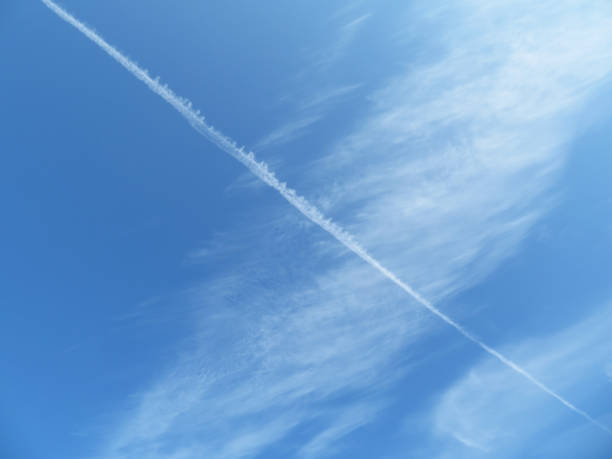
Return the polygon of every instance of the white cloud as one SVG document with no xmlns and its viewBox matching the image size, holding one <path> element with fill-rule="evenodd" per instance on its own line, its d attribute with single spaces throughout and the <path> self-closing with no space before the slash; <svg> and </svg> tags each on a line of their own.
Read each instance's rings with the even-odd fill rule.
<svg viewBox="0 0 612 459">
<path fill-rule="evenodd" d="M 581 434 L 591 435 L 594 442 L 606 441 L 606 434 L 600 431 L 569 411 L 561 409 L 555 401 L 506 368 L 489 359 L 483 359 L 443 394 L 434 410 L 433 420 L 435 428 L 439 435 L 449 435 L 469 448 L 448 447 L 447 454 L 453 457 L 479 457 L 474 449 L 490 453 L 492 457 L 522 457 L 521 451 L 529 450 L 532 454 L 547 443 L 556 444 L 558 448 L 572 448 L 571 441 L 567 445 L 563 438 L 567 432 L 581 430 Z M 610 407 L 600 403 L 610 389 L 601 373 L 612 352 L 612 342 L 609 338 L 609 331 L 612 324 L 612 308 L 608 305 L 581 322 L 563 331 L 544 337 L 528 339 L 504 349 L 505 354 L 512 356 L 531 372 L 550 384 L 556 390 L 584 406 L 590 406 L 596 416 L 611 416 Z M 579 448 L 584 448 L 584 442 L 578 442 Z M 563 454 L 573 454 L 571 449 Z"/>
<path fill-rule="evenodd" d="M 296 106 L 296 113 L 294 117 L 259 140 L 256 145 L 255 150 L 260 150 L 294 141 L 307 133 L 312 126 L 324 118 L 328 111 L 361 86 L 357 84 L 351 85 L 344 85 L 323 89 L 319 89 L 308 97 L 301 97 L 299 101 L 293 101 Z M 289 101 L 289 97 L 284 98 Z"/>
<path fill-rule="evenodd" d="M 346 85 L 317 90 L 310 98 L 306 98 L 298 103 L 300 110 L 315 109 L 320 109 L 327 108 L 338 100 L 350 94 L 359 88 L 360 84 L 353 84 L 349 85 Z"/>
<path fill-rule="evenodd" d="M 332 451 L 336 452 L 335 444 L 342 438 L 362 426 L 369 423 L 376 414 L 376 407 L 364 404 L 357 404 L 344 411 L 329 427 L 318 434 L 305 445 L 300 451 L 300 456 L 311 457 L 319 457 L 329 455 Z"/>
<path fill-rule="evenodd" d="M 426 294 L 438 298 L 476 282 L 516 248 L 540 215 L 552 204 L 549 191 L 559 168 L 563 165 L 565 145 L 572 140 L 587 101 L 608 78 L 612 67 L 612 13 L 607 2 L 512 2 L 456 2 L 438 12 L 437 30 L 446 31 L 436 38 L 435 52 L 419 67 L 407 63 L 408 70 L 372 96 L 373 113 L 321 160 L 304 169 L 302 176 L 320 206 L 341 221 L 383 263 Z"/>
<path fill-rule="evenodd" d="M 592 3 L 563 15 L 549 12 L 567 10 L 571 3 L 503 5 L 464 2 L 453 10 L 453 27 L 440 20 L 446 52 L 422 67 L 409 69 L 373 95 L 374 112 L 348 137 L 339 142 L 327 157 L 311 165 L 301 176 L 321 204 L 345 222 L 364 244 L 418 288 L 439 298 L 476 281 L 512 252 L 550 201 L 544 198 L 563 159 L 563 147 L 574 135 L 570 126 L 594 88 L 604 80 L 612 67 L 610 13 L 604 4 Z M 420 310 L 413 309 L 405 296 L 359 260 L 343 260 L 334 244 L 318 241 L 321 252 L 295 255 L 299 243 L 287 248 L 292 260 L 279 262 L 269 251 L 253 252 L 243 270 L 204 284 L 196 301 L 203 311 L 198 333 L 177 364 L 141 394 L 109 443 L 106 457 L 251 457 L 290 435 L 296 427 L 319 418 L 322 412 L 330 421 L 300 445 L 304 454 L 318 455 L 347 434 L 375 418 L 387 383 L 404 369 L 392 366 L 394 356 L 429 330 Z M 494 447 L 503 435 L 492 427 L 483 432 L 479 424 L 457 421 L 457 425 L 438 425 L 463 443 L 485 449 Z M 372 405 L 346 403 L 346 411 L 358 413 L 349 419 L 326 406 L 331 396 L 371 391 L 378 397 Z M 515 376 L 489 377 L 487 387 L 504 387 Z M 497 395 L 486 401 L 513 416 L 513 406 L 503 404 Z M 277 139 L 288 139 L 309 125 L 305 123 L 281 133 Z M 349 37 L 364 23 L 365 18 L 347 27 Z M 537 400 L 543 396 L 533 387 L 524 390 Z M 320 263 L 317 257 L 331 254 L 338 258 Z M 290 276 L 283 275 L 287 262 L 293 270 Z M 455 405 L 463 403 L 462 394 L 452 399 Z M 478 410 L 479 404 L 464 409 Z"/>
<path fill-rule="evenodd" d="M 162 457 L 191 453 L 196 457 L 208 455 L 221 458 L 252 457 L 291 434 L 295 428 L 307 424 L 317 425 L 301 443 L 291 444 L 290 451 L 305 457 L 319 457 L 336 449 L 334 445 L 344 436 L 372 421 L 383 406 L 384 391 L 406 368 L 397 364 L 401 349 L 403 366 L 410 363 L 410 354 L 404 348 L 428 330 L 429 319 L 418 309 L 407 307 L 409 301 L 380 275 L 374 275 L 361 260 L 329 253 L 327 242 L 301 247 L 301 236 L 287 234 L 294 221 L 286 221 L 278 237 L 264 239 L 254 248 L 245 243 L 238 249 L 247 252 L 241 269 L 200 286 L 189 294 L 198 312 L 198 335 L 188 341 L 179 363 L 136 398 L 137 402 L 112 436 L 113 440 L 101 456 L 105 458 Z M 303 272 L 306 265 L 335 267 L 320 270 L 316 275 Z M 350 401 L 356 394 L 360 400 L 356 405 Z M 258 234 L 266 233 L 265 228 L 259 228 Z"/>
<path fill-rule="evenodd" d="M 289 122 L 276 129 L 257 142 L 256 150 L 267 148 L 271 146 L 285 143 L 294 140 L 305 133 L 309 127 L 318 121 L 322 117 L 319 115 L 307 115 L 303 117 Z"/>
<path fill-rule="evenodd" d="M 370 13 L 356 15 L 354 11 L 357 5 L 353 4 L 342 8 L 332 17 L 332 22 L 344 21 L 343 25 L 337 26 L 333 37 L 327 45 L 313 52 L 307 53 L 303 70 L 298 75 L 291 91 L 283 96 L 280 100 L 294 106 L 295 113 L 284 123 L 261 138 L 255 145 L 255 150 L 262 150 L 294 141 L 307 133 L 312 126 L 324 118 L 328 111 L 361 86 L 360 83 L 341 84 L 331 83 L 327 77 L 330 67 L 336 64 L 343 56 L 347 55 L 353 43 L 371 15 Z M 319 82 L 312 88 L 314 80 Z"/>
<path fill-rule="evenodd" d="M 311 65 L 320 71 L 324 71 L 334 64 L 343 56 L 344 56 L 362 28 L 364 27 L 372 13 L 366 13 L 350 19 L 341 26 L 339 28 L 335 38 L 326 48 L 317 51 L 313 57 Z"/>
</svg>

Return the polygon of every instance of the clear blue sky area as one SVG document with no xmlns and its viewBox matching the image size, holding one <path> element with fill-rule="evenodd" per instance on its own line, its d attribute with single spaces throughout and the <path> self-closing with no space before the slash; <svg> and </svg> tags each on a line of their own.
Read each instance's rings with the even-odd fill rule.
<svg viewBox="0 0 612 459">
<path fill-rule="evenodd" d="M 61 6 L 202 111 L 208 123 L 256 154 L 276 175 L 349 232 L 374 258 L 474 337 L 518 365 L 513 369 L 438 317 L 310 220 L 196 131 L 180 115 L 85 36 L 37 0 L 5 0 L 0 3 L 0 189 L 2 274 L 0 278 L 0 459 L 399 458 L 558 458 L 604 459 L 612 457 L 612 6 L 608 1 L 321 1 L 62 1 Z"/>
</svg>

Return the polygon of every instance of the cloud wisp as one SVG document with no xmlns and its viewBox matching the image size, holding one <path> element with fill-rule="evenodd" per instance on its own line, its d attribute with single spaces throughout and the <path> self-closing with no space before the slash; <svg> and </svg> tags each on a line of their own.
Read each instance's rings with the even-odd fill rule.
<svg viewBox="0 0 612 459">
<path fill-rule="evenodd" d="M 591 435 L 580 426 L 561 422 L 557 411 L 531 387 L 523 385 L 521 380 L 513 375 L 505 368 L 492 365 L 490 361 L 480 361 L 443 393 L 434 410 L 433 423 L 436 434 L 434 450 L 448 453 L 440 457 L 480 457 L 480 451 L 486 452 L 485 457 L 524 457 L 523 451 L 529 450 L 532 457 L 574 457 L 578 447 L 584 457 L 595 457 L 584 451 L 585 443 L 575 441 L 574 435 Z M 529 369 L 546 374 L 558 381 L 564 392 L 572 394 L 584 403 L 592 403 L 605 414 L 607 405 L 601 403 L 609 389 L 605 374 L 605 366 L 612 348 L 608 335 L 612 317 L 612 310 L 608 302 L 591 315 L 565 329 L 550 335 L 522 340 L 507 347 L 512 354 L 521 356 Z M 452 437 L 468 448 L 464 449 L 453 443 L 442 447 L 439 435 Z M 541 441 L 543 431 L 552 437 L 548 441 Z M 586 381 L 590 384 L 591 391 L 585 391 L 581 388 Z M 590 437 L 594 448 L 601 439 L 597 437 Z M 557 452 L 542 453 L 549 448 L 557 449 Z M 561 448 L 570 448 L 562 455 L 558 455 Z M 525 419 L 530 419 L 528 423 L 520 421 Z M 431 457 L 438 457 L 432 452 Z M 505 415 L 499 416 L 501 410 Z"/>
<path fill-rule="evenodd" d="M 219 148 L 240 162 L 261 180 L 275 190 L 297 210 L 396 285 L 433 314 L 499 361 L 525 378 L 540 389 L 557 400 L 565 406 L 591 423 L 611 435 L 612 430 L 558 394 L 518 365 L 485 343 L 441 311 L 436 306 L 399 278 L 365 250 L 348 232 L 325 216 L 312 204 L 278 179 L 265 163 L 257 161 L 253 152 L 246 152 L 231 139 L 227 137 L 206 122 L 199 112 L 193 109 L 191 102 L 175 94 L 171 89 L 149 76 L 147 72 L 118 51 L 95 32 L 51 0 L 41 0 L 46 6 L 63 20 L 77 29 L 108 54 L 116 61 L 179 112 L 191 125 L 194 129 Z"/>
<path fill-rule="evenodd" d="M 280 218 L 254 227 L 234 229 L 235 234 L 219 236 L 224 242 L 233 237 L 240 241 L 234 251 L 237 256 L 229 269 L 186 292 L 185 301 L 194 312 L 195 333 L 182 342 L 179 360 L 165 370 L 141 393 L 136 393 L 136 406 L 127 406 L 120 422 L 113 426 L 110 438 L 97 458 L 163 458 L 189 444 L 193 452 L 189 457 L 275 457 L 275 451 L 283 451 L 282 457 L 318 458 L 342 448 L 343 438 L 376 420 L 389 405 L 388 389 L 396 383 L 402 372 L 417 365 L 421 357 L 411 350 L 433 326 L 433 318 L 420 308 L 406 308 L 404 293 L 390 284 L 383 276 L 373 275 L 369 266 L 352 256 L 340 257 L 327 251 L 327 234 L 304 229 L 293 233 L 299 215 L 284 216 L 277 207 L 272 213 Z M 273 228 L 284 228 L 252 244 L 247 241 Z M 325 267 L 316 270 L 304 266 Z"/>
</svg>

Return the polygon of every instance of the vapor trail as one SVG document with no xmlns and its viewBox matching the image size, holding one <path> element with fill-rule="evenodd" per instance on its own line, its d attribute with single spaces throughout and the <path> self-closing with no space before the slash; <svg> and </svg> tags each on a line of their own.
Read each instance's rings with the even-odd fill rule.
<svg viewBox="0 0 612 459">
<path fill-rule="evenodd" d="M 437 308 L 432 303 L 386 268 L 363 248 L 352 235 L 324 215 L 312 204 L 289 187 L 284 182 L 280 182 L 264 162 L 257 161 L 254 154 L 250 151 L 246 152 L 231 139 L 209 125 L 198 110 L 193 109 L 190 101 L 177 95 L 169 88 L 159 82 L 159 78 L 151 78 L 147 72 L 118 51 L 95 32 L 51 0 L 41 0 L 45 5 L 62 19 L 77 29 L 102 49 L 126 69 L 174 108 L 190 123 L 193 128 L 222 150 L 240 162 L 256 176 L 276 191 L 307 218 L 327 232 L 342 244 L 411 296 L 417 302 L 479 347 L 571 410 L 612 436 L 612 430 L 555 392 L 518 365 L 482 341 Z"/>
</svg>

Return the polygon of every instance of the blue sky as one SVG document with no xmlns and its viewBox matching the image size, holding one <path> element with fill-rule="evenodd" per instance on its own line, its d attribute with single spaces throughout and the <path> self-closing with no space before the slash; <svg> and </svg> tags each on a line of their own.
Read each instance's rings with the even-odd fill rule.
<svg viewBox="0 0 612 459">
<path fill-rule="evenodd" d="M 374 259 L 470 332 L 591 418 L 591 422 L 471 342 L 300 212 L 236 161 L 193 130 L 185 119 L 82 34 L 36 0 L 0 4 L 2 153 L 2 250 L 1 303 L 0 456 L 14 458 L 374 458 L 608 458 L 612 450 L 612 382 L 611 196 L 612 8 L 606 1 L 426 2 L 237 2 L 61 2 L 62 6 L 204 113 L 207 122 L 257 155 L 283 181 L 350 233 Z"/>
</svg>

